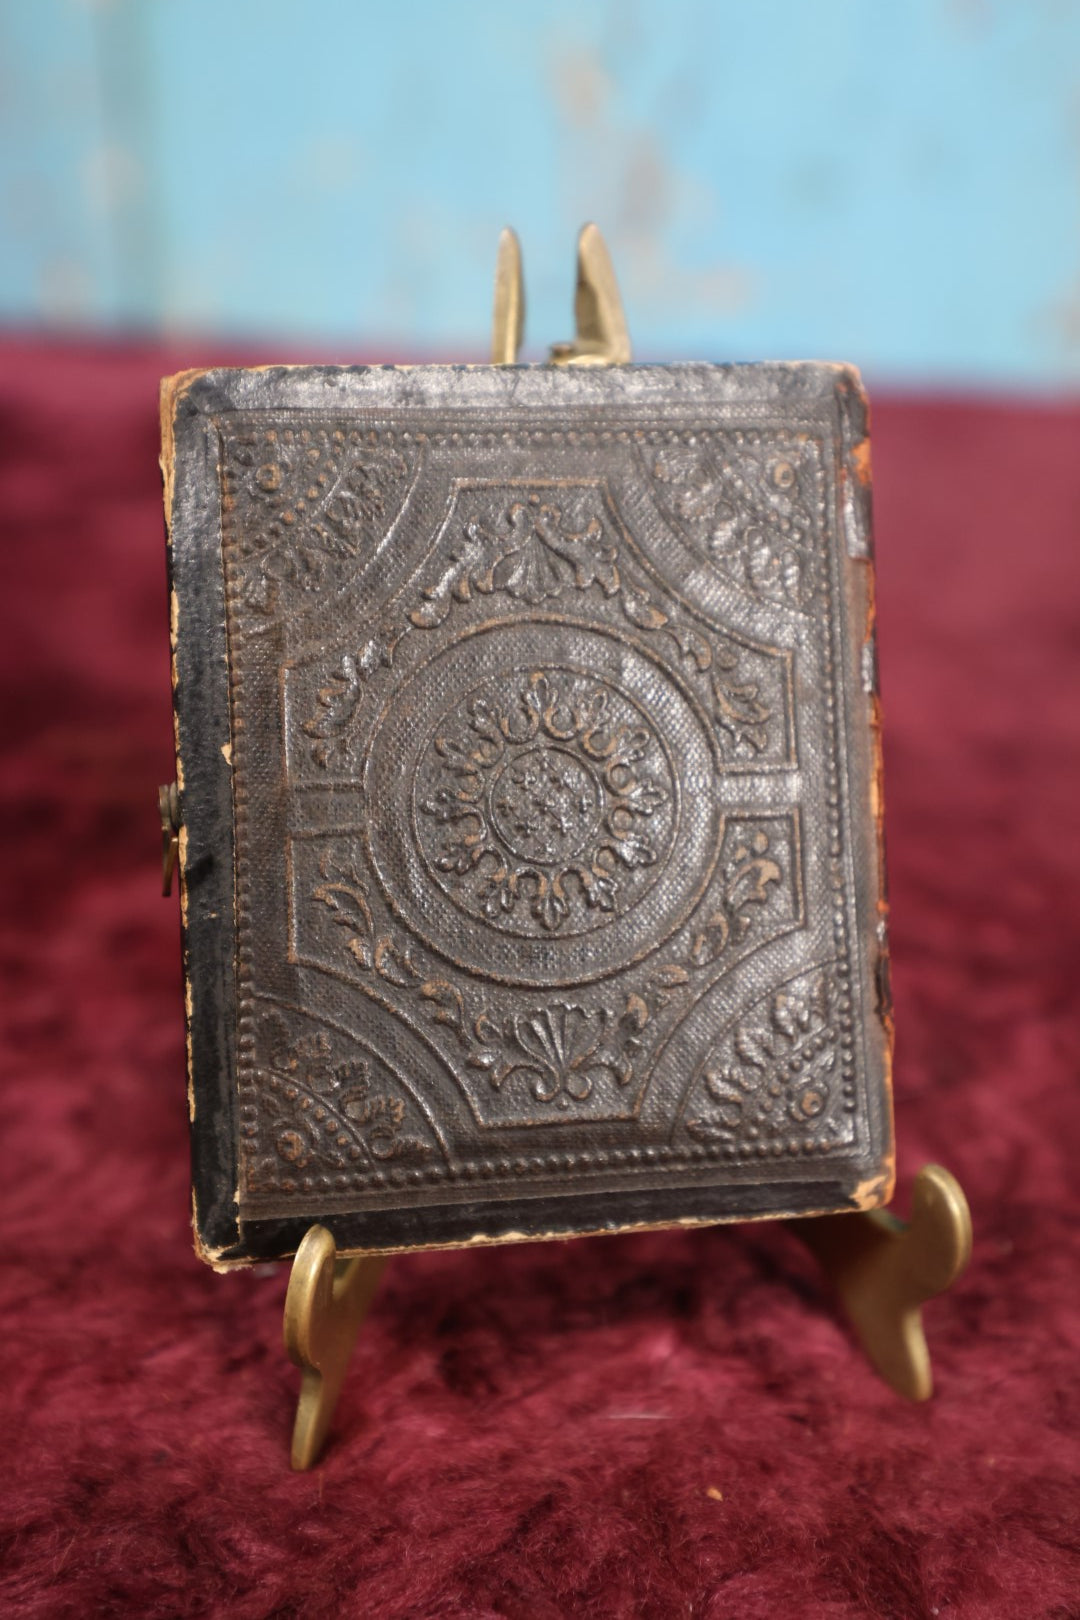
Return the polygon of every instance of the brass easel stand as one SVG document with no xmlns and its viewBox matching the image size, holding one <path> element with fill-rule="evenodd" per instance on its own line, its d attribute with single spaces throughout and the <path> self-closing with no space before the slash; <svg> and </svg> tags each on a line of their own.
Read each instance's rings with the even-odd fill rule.
<svg viewBox="0 0 1080 1620">
<path fill-rule="evenodd" d="M 921 1320 L 922 1305 L 951 1286 L 969 1261 L 972 1238 L 970 1214 L 963 1192 L 949 1172 L 931 1164 L 920 1171 L 913 1188 L 911 1221 L 906 1225 L 886 1210 L 837 1214 L 788 1222 L 815 1255 L 837 1292 L 870 1363 L 894 1392 L 912 1401 L 926 1400 L 933 1390 L 930 1360 Z M 333 1236 L 317 1224 L 305 1235 L 294 1261 L 285 1305 L 284 1332 L 286 1350 L 303 1374 L 292 1444 L 292 1468 L 305 1471 L 316 1462 L 327 1433 L 358 1331 L 374 1294 L 386 1260 L 378 1254 L 338 1259 Z M 630 340 L 611 260 L 599 230 L 590 223 L 579 235 L 575 306 L 576 338 L 550 348 L 550 362 L 559 365 L 603 365 L 630 362 Z M 506 228 L 500 237 L 496 273 L 492 350 L 493 364 L 515 364 L 522 341 L 525 305 L 520 247 L 515 232 Z M 161 806 L 166 859 L 175 846 L 168 801 Z"/>
<path fill-rule="evenodd" d="M 906 1225 L 888 1210 L 800 1219 L 786 1223 L 811 1249 L 842 1302 L 858 1340 L 874 1369 L 897 1394 L 913 1402 L 929 1399 L 933 1388 L 930 1359 L 921 1318 L 922 1305 L 948 1288 L 965 1269 L 971 1252 L 972 1230 L 967 1201 L 954 1176 L 939 1166 L 927 1165 L 918 1173 L 913 1190 L 911 1221 Z M 317 1224 L 306 1233 L 293 1263 L 285 1306 L 284 1334 L 287 1353 L 303 1374 L 292 1439 L 292 1468 L 304 1471 L 315 1464 L 325 1440 L 357 1336 L 384 1270 L 385 1257 L 374 1255 L 338 1259 L 332 1234 Z"/>
<path fill-rule="evenodd" d="M 284 1340 L 287 1353 L 303 1375 L 292 1439 L 291 1462 L 294 1470 L 305 1471 L 315 1464 L 324 1443 L 360 1327 L 377 1288 L 386 1261 L 382 1256 L 362 1256 L 339 1261 L 333 1236 L 321 1225 L 313 1225 L 305 1235 L 293 1261 L 284 1312 Z"/>
</svg>

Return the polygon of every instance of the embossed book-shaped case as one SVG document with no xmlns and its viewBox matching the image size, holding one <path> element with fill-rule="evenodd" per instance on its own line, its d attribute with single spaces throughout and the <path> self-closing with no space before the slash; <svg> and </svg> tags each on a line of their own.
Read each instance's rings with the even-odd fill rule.
<svg viewBox="0 0 1080 1620">
<path fill-rule="evenodd" d="M 184 863 L 197 1230 L 203 1254 L 218 1262 L 290 1255 L 313 1220 L 329 1222 L 340 1247 L 373 1250 L 877 1206 L 891 1191 L 888 977 L 882 880 L 865 405 L 853 371 L 815 364 L 612 368 L 310 368 L 212 372 L 177 380 L 168 399 L 178 744 L 186 836 Z"/>
<path fill-rule="evenodd" d="M 891 1195 L 890 1019 L 883 877 L 866 408 L 856 372 L 830 364 L 306 367 L 185 373 L 165 384 L 163 416 L 171 565 L 178 790 L 197 1244 L 218 1267 L 294 1255 L 314 1224 L 345 1254 L 875 1208 Z"/>
</svg>

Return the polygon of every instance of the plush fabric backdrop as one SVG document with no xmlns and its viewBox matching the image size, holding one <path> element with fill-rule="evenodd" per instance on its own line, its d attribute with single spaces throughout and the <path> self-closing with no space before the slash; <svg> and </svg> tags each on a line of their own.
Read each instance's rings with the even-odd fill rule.
<svg viewBox="0 0 1080 1620">
<path fill-rule="evenodd" d="M 895 1077 L 902 1207 L 913 1171 L 928 1158 L 950 1165 L 970 1193 L 976 1228 L 975 1261 L 960 1285 L 926 1311 L 939 1391 L 927 1407 L 903 1406 L 867 1371 L 807 1257 L 781 1228 L 747 1226 L 396 1260 L 362 1336 L 325 1465 L 307 1477 L 289 1472 L 286 1447 L 297 1380 L 279 1345 L 285 1272 L 216 1277 L 190 1251 L 177 908 L 159 898 L 155 786 L 172 775 L 155 395 L 159 373 L 202 356 L 62 350 L 11 340 L 0 348 L 0 662 L 3 674 L 3 1316 L 6 1332 L 0 1607 L 10 1617 L 159 1616 L 624 1617 L 1063 1619 L 1080 1615 L 1077 938 L 1080 837 L 1077 679 L 1080 608 L 1080 409 L 887 399 L 875 411 L 879 585 L 898 1047 Z"/>
</svg>

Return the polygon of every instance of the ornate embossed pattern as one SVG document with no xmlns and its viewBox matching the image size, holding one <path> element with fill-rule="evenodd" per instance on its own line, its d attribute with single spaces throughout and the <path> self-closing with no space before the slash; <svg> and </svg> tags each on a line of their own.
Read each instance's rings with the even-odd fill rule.
<svg viewBox="0 0 1080 1620">
<path fill-rule="evenodd" d="M 678 443 L 641 448 L 640 455 L 659 507 L 725 577 L 756 600 L 806 611 L 820 587 L 821 567 L 816 541 L 818 530 L 815 513 L 821 471 L 819 443 L 805 435 L 780 441 L 773 435 L 750 431 L 724 435 L 702 432 Z"/>
<path fill-rule="evenodd" d="M 435 876 L 467 911 L 496 925 L 536 934 L 601 924 L 606 915 L 632 904 L 642 876 L 655 866 L 674 829 L 675 782 L 672 767 L 645 715 L 624 696 L 585 674 L 534 670 L 467 696 L 440 724 L 423 757 L 414 788 L 426 858 Z"/>
<path fill-rule="evenodd" d="M 329 917 L 337 933 L 327 956 L 332 963 L 342 950 L 365 977 L 379 981 L 383 990 L 407 991 L 409 1001 L 452 1039 L 451 1063 L 483 1077 L 498 1093 L 511 1078 L 527 1078 L 532 1099 L 565 1110 L 588 1099 L 627 1113 L 627 1088 L 646 1074 L 652 1050 L 700 984 L 740 950 L 796 923 L 801 913 L 798 846 L 775 828 L 772 840 L 762 824 L 735 821 L 726 832 L 715 910 L 707 911 L 695 929 L 680 936 L 680 947 L 613 998 L 605 992 L 570 1003 L 560 996 L 530 1003 L 524 1012 L 489 988 L 460 986 L 447 976 L 445 967 L 396 928 L 380 935 L 369 892 L 356 858 L 336 845 L 322 855 L 309 895 L 317 911 Z M 514 1119 L 543 1123 L 546 1114 L 528 1109 Z"/>
<path fill-rule="evenodd" d="M 259 1104 L 248 1102 L 241 1111 L 241 1124 L 250 1188 L 279 1187 L 287 1193 L 299 1191 L 313 1168 L 341 1177 L 343 1186 L 358 1165 L 373 1171 L 393 1163 L 422 1164 L 432 1156 L 433 1144 L 418 1130 L 415 1110 L 386 1075 L 372 1072 L 383 1067 L 364 1055 L 341 1057 L 335 1047 L 343 1045 L 323 1029 L 291 1039 L 285 1017 L 272 1011 L 261 1019 L 258 1038 L 261 1049 L 257 1088 Z"/>
<path fill-rule="evenodd" d="M 615 546 L 604 519 L 594 510 L 595 490 L 561 492 L 557 503 L 535 490 L 505 507 L 466 521 L 460 538 L 451 551 L 448 565 L 436 582 L 424 588 L 422 605 L 412 611 L 410 618 L 417 627 L 430 628 L 443 622 L 454 600 L 467 602 L 473 593 L 488 595 L 502 592 L 533 605 L 596 585 L 608 596 L 617 596 L 622 588 Z"/>
<path fill-rule="evenodd" d="M 765 1156 L 816 1149 L 823 1143 L 836 1144 L 850 1139 L 850 1116 L 856 1106 L 854 1082 L 843 1075 L 843 1061 L 854 1045 L 850 1013 L 839 1010 L 836 983 L 826 969 L 775 992 L 751 1017 L 740 1021 L 706 1058 L 692 1104 L 701 1109 L 688 1118 L 686 1128 L 693 1140 L 721 1146 L 729 1157 Z"/>
<path fill-rule="evenodd" d="M 576 593 L 596 592 L 612 601 L 620 620 L 664 643 L 693 678 L 713 719 L 724 756 L 734 762 L 752 761 L 787 750 L 788 697 L 782 673 L 733 636 L 706 632 L 671 602 L 663 603 L 618 542 L 618 528 L 596 485 L 562 487 L 557 505 L 526 484 L 521 499 L 493 503 L 488 492 L 466 492 L 465 508 L 479 508 L 479 515 L 454 516 L 448 562 L 436 580 L 422 588 L 419 605 L 341 659 L 318 690 L 315 711 L 302 722 L 314 761 L 321 767 L 348 757 L 366 681 L 379 667 L 390 665 L 401 642 L 413 629 L 431 630 L 444 624 L 453 606 L 504 594 L 512 601 L 535 606 Z"/>
<path fill-rule="evenodd" d="M 613 1083 L 625 1087 L 633 1072 L 617 1036 L 612 1040 L 612 1017 L 606 1008 L 590 1012 L 577 1003 L 553 1002 L 544 1007 L 511 1016 L 504 1031 L 490 1027 L 495 1046 L 502 1051 L 490 1050 L 474 1058 L 477 1065 L 485 1069 L 493 1088 L 515 1083 L 528 1085 L 536 1099 L 545 1104 L 557 1099 L 564 1105 L 589 1098 L 595 1084 Z M 480 1025 L 479 1037 L 482 1042 L 488 1033 L 486 1018 Z"/>
<path fill-rule="evenodd" d="M 245 603 L 257 615 L 271 615 L 281 607 L 283 594 L 288 598 L 325 592 L 347 577 L 358 555 L 386 532 L 404 502 L 416 457 L 415 447 L 399 448 L 394 438 L 343 425 L 304 426 L 285 423 L 262 428 L 251 427 L 229 437 L 222 475 L 222 494 Z"/>
<path fill-rule="evenodd" d="M 820 437 L 786 430 L 530 431 L 520 434 L 354 425 L 345 417 L 296 425 L 239 418 L 222 423 L 226 570 L 233 691 L 239 1004 L 237 1062 L 245 1156 L 240 1199 L 252 1211 L 451 1197 L 505 1197 L 528 1182 L 692 1171 L 701 1161 L 828 1153 L 851 1142 L 850 995 L 834 634 L 815 602 L 829 587 Z M 813 646 L 825 722 L 813 761 L 821 803 L 821 887 L 832 896 L 832 966 L 813 981 L 771 990 L 719 1038 L 727 985 L 808 925 L 795 674 Z M 766 618 L 701 611 L 681 592 L 678 565 L 659 571 L 629 520 L 626 479 L 642 468 L 661 527 L 648 543 L 662 554 L 664 522 L 751 604 L 818 616 L 816 629 L 768 638 Z M 280 832 L 255 829 L 250 717 L 258 704 L 278 704 L 290 788 Z M 258 971 L 252 906 L 286 893 L 288 952 Z M 718 1008 L 690 1087 L 663 1068 L 668 1054 L 713 1000 Z M 507 447 L 527 450 L 543 476 L 483 476 Z M 441 505 L 409 502 L 438 464 L 455 469 Z M 393 531 L 384 586 L 350 597 Z M 357 1041 L 392 1048 L 414 1094 Z M 279 881 L 255 853 L 281 844 L 288 856 Z M 330 621 L 320 615 L 331 593 L 342 597 Z"/>
</svg>

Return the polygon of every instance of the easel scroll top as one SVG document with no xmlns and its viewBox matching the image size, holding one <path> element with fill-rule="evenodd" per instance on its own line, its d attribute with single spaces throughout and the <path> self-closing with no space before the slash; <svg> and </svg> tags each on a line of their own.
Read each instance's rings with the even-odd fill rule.
<svg viewBox="0 0 1080 1620">
<path fill-rule="evenodd" d="M 550 345 L 549 363 L 561 366 L 629 364 L 632 358 L 630 338 L 618 285 L 608 249 L 598 228 L 590 222 L 580 232 L 577 247 L 577 276 L 574 302 L 575 340 Z M 501 234 L 497 251 L 491 357 L 494 365 L 516 364 L 524 338 L 526 306 L 522 255 L 519 240 L 512 228 L 506 226 Z"/>
</svg>

